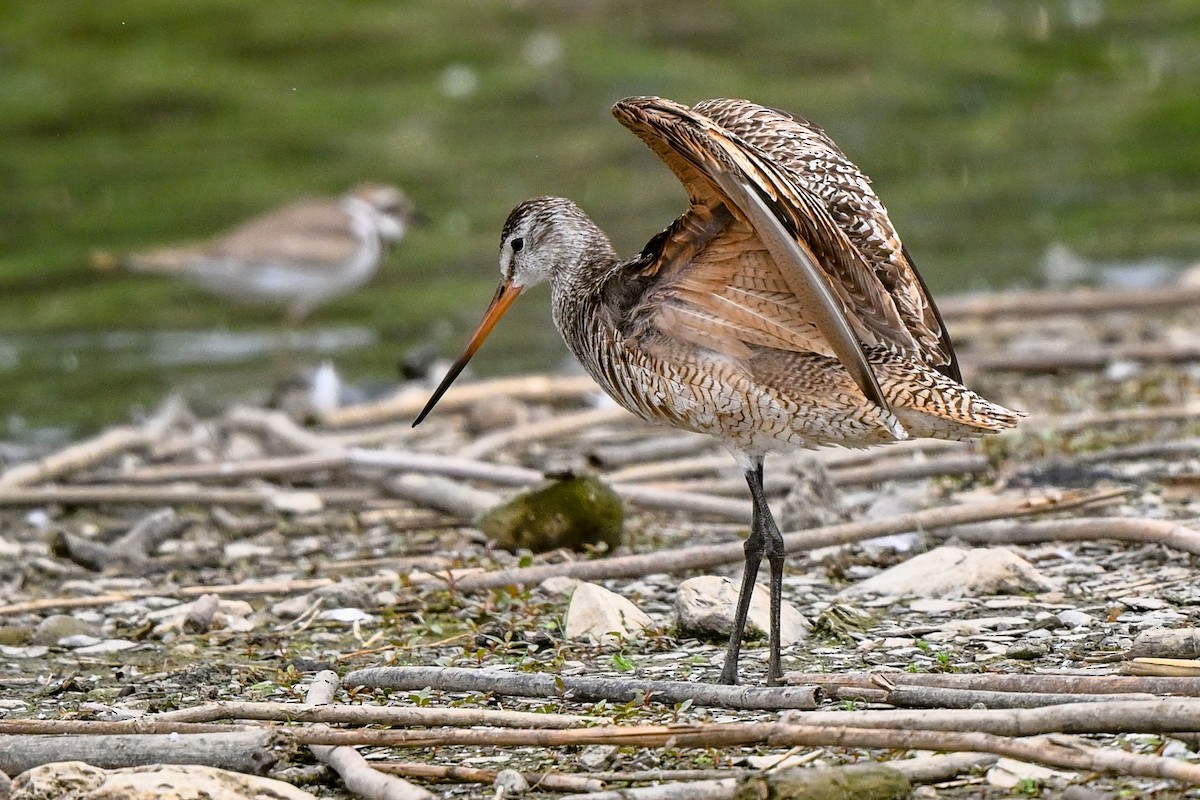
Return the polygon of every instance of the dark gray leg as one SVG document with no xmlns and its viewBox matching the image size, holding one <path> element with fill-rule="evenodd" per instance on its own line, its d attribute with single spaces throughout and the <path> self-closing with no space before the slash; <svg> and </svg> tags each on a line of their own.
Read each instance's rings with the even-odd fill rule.
<svg viewBox="0 0 1200 800">
<path fill-rule="evenodd" d="M 753 501 L 753 515 L 750 535 L 744 544 L 745 562 L 743 578 L 734 622 L 720 683 L 732 685 L 737 683 L 739 655 L 749 608 L 761 560 L 766 555 L 771 567 L 771 600 L 769 684 L 776 685 L 782 676 L 780 656 L 780 621 L 784 556 L 783 539 L 766 503 L 763 485 L 763 458 L 758 456 L 745 473 Z"/>
</svg>

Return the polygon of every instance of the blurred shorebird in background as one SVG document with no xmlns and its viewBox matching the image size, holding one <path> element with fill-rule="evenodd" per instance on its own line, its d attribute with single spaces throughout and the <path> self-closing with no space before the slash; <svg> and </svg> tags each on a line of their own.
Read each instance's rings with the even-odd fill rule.
<svg viewBox="0 0 1200 800">
<path fill-rule="evenodd" d="M 821 129 L 797 117 L 740 100 L 710 99 L 691 108 L 665 99 L 646 97 L 618 101 L 612 113 L 665 161 L 688 191 L 690 208 L 632 259 L 620 261 L 606 236 L 571 200 L 544 196 L 520 203 L 509 215 L 501 235 L 500 285 L 479 327 L 414 424 L 427 415 L 517 296 L 531 285 L 549 281 L 553 321 L 571 350 L 592 376 L 621 406 L 647 420 L 712 435 L 736 456 L 754 500 L 751 533 L 745 544 L 745 570 L 721 682 L 737 683 L 739 651 L 757 572 L 764 554 L 771 566 L 770 683 L 781 678 L 779 638 L 784 542 L 765 500 L 762 463 L 767 452 L 834 444 L 859 448 L 914 437 L 969 439 L 1015 426 L 1019 415 L 963 387 L 954 350 L 936 306 L 868 180 Z"/>
<path fill-rule="evenodd" d="M 390 245 L 400 240 L 413 220 L 415 211 L 409 198 L 394 185 L 360 184 L 339 198 L 306 199 L 265 214 L 207 242 L 155 249 L 118 256 L 98 252 L 92 259 L 102 269 L 124 268 L 130 271 L 185 277 L 219 296 L 237 301 L 284 308 L 290 323 L 300 322 L 320 305 L 351 292 L 365 284 L 377 270 Z"/>
</svg>

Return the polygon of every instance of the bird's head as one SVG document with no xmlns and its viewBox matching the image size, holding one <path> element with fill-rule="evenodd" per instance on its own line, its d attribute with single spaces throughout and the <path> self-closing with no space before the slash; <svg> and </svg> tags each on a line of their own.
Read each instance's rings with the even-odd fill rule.
<svg viewBox="0 0 1200 800">
<path fill-rule="evenodd" d="M 351 202 L 355 202 L 368 213 L 375 229 L 381 238 L 389 242 L 399 241 L 417 217 L 415 207 L 410 198 L 401 190 L 395 186 L 384 184 L 364 183 L 354 187 L 349 194 Z"/>
<path fill-rule="evenodd" d="M 522 202 L 510 212 L 502 231 L 499 263 L 500 269 L 500 284 L 483 318 L 461 354 L 453 363 L 440 384 L 414 422 L 414 426 L 420 423 L 436 404 L 518 296 L 528 287 L 547 281 L 553 283 L 584 261 L 589 248 L 601 241 L 606 253 L 612 253 L 607 240 L 581 209 L 568 199 L 554 197 L 539 197 Z"/>
</svg>

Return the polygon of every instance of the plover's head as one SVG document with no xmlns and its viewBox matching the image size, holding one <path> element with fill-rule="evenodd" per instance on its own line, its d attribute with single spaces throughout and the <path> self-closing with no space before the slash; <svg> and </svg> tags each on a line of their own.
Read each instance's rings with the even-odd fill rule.
<svg viewBox="0 0 1200 800">
<path fill-rule="evenodd" d="M 391 242 L 397 241 L 402 238 L 415 216 L 415 208 L 409 197 L 397 187 L 385 184 L 364 183 L 356 186 L 349 192 L 348 197 L 364 206 L 370 212 L 372 220 L 381 238 Z"/>
</svg>

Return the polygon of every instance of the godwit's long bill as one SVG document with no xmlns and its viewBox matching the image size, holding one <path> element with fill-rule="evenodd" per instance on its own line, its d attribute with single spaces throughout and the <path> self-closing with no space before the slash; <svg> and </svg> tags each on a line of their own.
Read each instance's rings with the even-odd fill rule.
<svg viewBox="0 0 1200 800">
<path fill-rule="evenodd" d="M 691 108 L 659 97 L 638 97 L 617 102 L 612 113 L 663 159 L 688 191 L 690 207 L 631 260 L 620 261 L 605 234 L 570 200 L 548 196 L 524 201 L 511 212 L 502 231 L 500 257 L 501 283 L 477 331 L 413 425 L 423 420 L 519 293 L 537 283 L 549 280 L 554 324 L 583 366 L 618 403 L 644 419 L 716 436 L 744 470 L 754 506 L 740 595 L 720 681 L 737 683 L 739 651 L 758 568 L 764 555 L 771 566 L 769 683 L 781 678 L 779 634 L 784 544 L 763 492 L 763 458 L 769 452 L 833 444 L 860 447 L 915 437 L 968 439 L 1014 426 L 1019 415 L 964 388 L 952 344 L 934 302 L 868 181 L 821 129 L 797 117 L 742 100 L 710 99 Z"/>
</svg>

